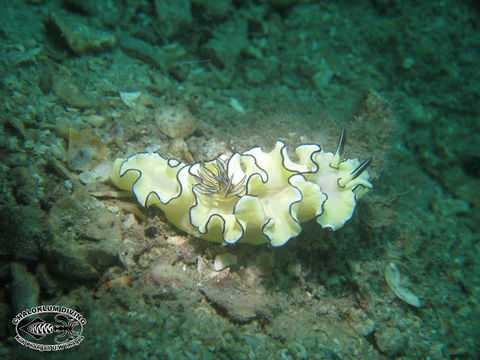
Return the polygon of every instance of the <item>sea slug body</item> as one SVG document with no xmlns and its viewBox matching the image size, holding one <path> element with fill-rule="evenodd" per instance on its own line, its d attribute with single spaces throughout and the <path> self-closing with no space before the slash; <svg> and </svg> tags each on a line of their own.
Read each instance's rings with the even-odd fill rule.
<svg viewBox="0 0 480 360">
<path fill-rule="evenodd" d="M 153 205 L 161 209 L 172 224 L 190 234 L 211 241 L 233 243 L 241 242 L 255 244 L 269 243 L 273 246 L 282 246 L 291 238 L 299 235 L 302 229 L 301 224 L 313 218 L 324 228 L 339 229 L 352 217 L 358 198 L 373 187 L 367 169 L 370 159 L 362 163 L 357 159 L 341 159 L 345 139 L 345 131 L 343 130 L 335 153 L 325 152 L 319 145 L 313 144 L 300 145 L 294 150 L 298 160 L 293 161 L 289 158 L 285 144 L 279 140 L 272 151 L 266 153 L 259 147 L 229 156 L 222 155 L 211 161 L 190 165 L 184 164 L 174 159 L 165 159 L 156 153 L 140 153 L 125 159 L 116 159 L 110 173 L 110 179 L 119 188 L 132 191 L 139 203 L 145 207 Z"/>
</svg>

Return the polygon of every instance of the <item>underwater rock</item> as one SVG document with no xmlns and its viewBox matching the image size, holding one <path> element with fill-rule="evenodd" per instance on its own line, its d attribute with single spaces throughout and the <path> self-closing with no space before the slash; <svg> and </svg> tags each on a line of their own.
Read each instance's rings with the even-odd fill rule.
<svg viewBox="0 0 480 360">
<path fill-rule="evenodd" d="M 16 185 L 12 190 L 12 194 L 18 204 L 25 205 L 30 205 L 34 206 L 39 200 L 41 182 L 43 181 L 42 176 L 37 172 L 39 172 L 33 165 L 27 166 L 21 166 L 15 167 L 10 170 L 10 177 L 11 181 Z M 34 176 L 33 174 L 38 174 Z"/>
<path fill-rule="evenodd" d="M 265 298 L 265 295 L 256 293 L 250 293 L 234 287 L 207 285 L 199 288 L 201 293 L 204 295 L 207 300 L 221 315 L 226 316 L 236 323 L 247 323 L 257 318 L 261 314 L 266 313 L 267 309 Z"/>
<path fill-rule="evenodd" d="M 72 195 L 67 195 L 54 203 L 50 211 L 49 223 L 52 237 L 46 248 L 46 253 L 49 260 L 48 265 L 50 270 L 58 276 L 69 279 L 88 281 L 97 280 L 106 268 L 117 262 L 117 251 L 121 238 L 119 219 L 101 205 L 103 204 L 86 193 L 82 186 L 78 186 L 77 190 Z"/>
<path fill-rule="evenodd" d="M 196 249 L 195 242 L 191 241 L 188 237 L 179 235 L 176 235 L 167 237 L 167 242 L 170 246 L 174 246 L 176 255 L 181 259 L 183 263 L 190 265 L 197 262 L 198 256 L 198 252 Z"/>
<path fill-rule="evenodd" d="M 165 62 L 164 55 L 154 47 L 148 43 L 142 40 L 136 38 L 130 37 L 125 37 L 120 38 L 120 47 L 124 53 L 133 58 L 141 60 L 148 64 L 160 69 L 165 69 Z"/>
<path fill-rule="evenodd" d="M 299 0 L 261 0 L 261 2 L 265 2 L 270 4 L 272 7 L 280 9 L 285 8 L 291 7 L 299 2 Z"/>
<path fill-rule="evenodd" d="M 334 75 L 334 71 L 330 65 L 327 60 L 321 57 L 315 57 L 303 56 L 297 60 L 298 71 L 312 82 L 316 89 L 320 92 L 325 91 L 325 87 L 329 84 L 331 79 Z"/>
<path fill-rule="evenodd" d="M 470 205 L 468 201 L 442 196 L 437 196 L 434 200 L 430 205 L 434 212 L 445 218 L 450 218 L 456 215 L 461 214 L 468 213 L 470 210 Z M 470 194 L 474 194 L 473 190 Z M 477 186 L 479 185 L 477 182 Z"/>
<path fill-rule="evenodd" d="M 371 319 L 365 319 L 365 320 L 357 322 L 353 327 L 356 332 L 362 336 L 367 336 L 373 333 L 377 324 Z"/>
<path fill-rule="evenodd" d="M 186 138 L 194 132 L 196 127 L 196 119 L 189 111 L 180 107 L 164 106 L 156 109 L 154 115 L 156 123 L 159 128 L 163 133 L 171 138 Z"/>
<path fill-rule="evenodd" d="M 39 295 L 40 291 L 39 286 L 34 275 L 29 273 L 25 265 L 14 261 L 11 265 L 12 281 L 12 301 L 15 313 L 18 313 L 26 309 L 34 307 L 39 304 Z"/>
<path fill-rule="evenodd" d="M 21 206 L 8 204 L 2 206 L 3 214 L 0 218 L 0 255 L 13 255 L 16 260 L 36 261 L 40 256 L 40 246 L 43 239 L 48 238 L 48 235 L 43 224 L 45 219 L 44 214 L 38 205 Z"/>
<path fill-rule="evenodd" d="M 279 69 L 279 59 L 270 55 L 269 57 L 260 57 L 256 59 L 248 61 L 248 66 L 245 70 L 245 81 L 249 84 L 255 86 L 260 86 L 269 81 L 278 75 Z"/>
<path fill-rule="evenodd" d="M 154 2 L 157 19 L 156 31 L 166 38 L 170 38 L 184 32 L 192 26 L 193 22 L 193 18 L 190 9 L 190 0 L 155 0 Z"/>
<path fill-rule="evenodd" d="M 222 68 L 233 69 L 237 62 L 240 54 L 243 49 L 247 47 L 248 43 L 248 39 L 247 35 L 248 31 L 248 27 L 247 20 L 243 18 L 233 18 L 220 24 L 214 31 L 214 37 L 207 42 L 201 49 L 201 52 L 203 56 L 211 60 L 217 67 Z"/>
<path fill-rule="evenodd" d="M 407 343 L 407 338 L 401 331 L 396 328 L 391 327 L 387 327 L 379 331 L 374 332 L 376 343 L 381 352 L 386 355 L 393 358 L 399 356 L 403 354 Z"/>
<path fill-rule="evenodd" d="M 160 294 L 161 298 L 174 299 L 186 288 L 193 288 L 193 285 L 191 281 L 183 272 L 179 271 L 178 267 L 166 264 L 156 264 L 147 271 L 146 280 L 147 282 L 155 287 L 155 292 Z"/>
<path fill-rule="evenodd" d="M 64 39 L 71 50 L 78 55 L 82 55 L 88 53 L 97 53 L 111 48 L 116 45 L 117 40 L 115 36 L 107 32 L 99 30 L 87 25 L 81 17 L 63 12 L 52 12 L 45 22 L 46 28 L 50 31 Z"/>
<path fill-rule="evenodd" d="M 5 338 L 8 336 L 10 330 L 10 326 L 9 326 L 11 319 L 10 314 L 12 313 L 10 305 L 3 301 L 0 301 L 0 337 Z M 0 357 L 5 358 L 3 359 L 8 359 L 8 358 L 5 353 L 0 346 Z"/>
<path fill-rule="evenodd" d="M 220 1 L 216 0 L 191 0 L 192 7 L 192 11 L 195 17 L 202 21 L 216 21 L 224 19 L 233 11 L 232 4 L 232 0 L 224 0 Z"/>
<path fill-rule="evenodd" d="M 77 9 L 83 13 L 88 15 L 97 17 L 106 25 L 117 25 L 121 19 L 124 10 L 123 1 L 112 0 L 112 1 L 84 0 L 65 0 L 65 5 L 70 8 Z"/>
<path fill-rule="evenodd" d="M 91 169 L 98 164 L 101 160 L 106 159 L 107 153 L 107 149 L 100 140 L 91 133 L 91 131 L 84 130 L 80 132 L 70 127 L 69 132 L 69 142 L 67 154 L 67 167 L 72 170 L 83 171 Z"/>
<path fill-rule="evenodd" d="M 57 76 L 52 77 L 51 89 L 56 96 L 63 102 L 68 106 L 80 109 L 86 109 L 92 107 L 92 103 L 88 97 L 80 90 L 78 86 L 73 79 L 64 77 L 57 74 Z"/>
<path fill-rule="evenodd" d="M 270 272 L 274 269 L 275 261 L 275 253 L 267 251 L 261 251 L 256 253 L 254 261 L 255 266 L 263 273 L 272 273 Z"/>
<path fill-rule="evenodd" d="M 287 273 L 292 277 L 297 278 L 301 276 L 302 272 L 302 267 L 300 262 L 298 261 L 293 261 L 287 265 Z"/>
<path fill-rule="evenodd" d="M 42 291 L 42 296 L 53 297 L 65 288 L 65 283 L 52 276 L 52 275 L 48 270 L 46 262 L 42 262 L 37 265 L 35 274 L 38 282 Z"/>
<path fill-rule="evenodd" d="M 11 264 L 6 262 L 0 262 L 0 281 L 1 283 L 5 283 L 11 276 Z M 6 252 L 5 251 L 1 251 L 0 253 L 3 257 L 4 256 Z"/>
<path fill-rule="evenodd" d="M 42 66 L 42 68 L 40 71 L 38 82 L 39 87 L 44 94 L 48 94 L 52 89 L 52 80 L 54 71 L 53 71 L 51 66 L 47 65 L 46 66 Z"/>
<path fill-rule="evenodd" d="M 18 134 L 25 140 L 29 138 L 28 134 L 26 130 L 25 125 L 21 118 L 14 116 L 9 116 L 5 118 L 7 124 L 11 126 L 14 130 L 15 129 Z"/>
<path fill-rule="evenodd" d="M 364 93 L 362 100 L 355 111 L 355 115 L 351 124 L 351 129 L 352 139 L 357 145 L 357 150 L 362 154 L 371 154 L 375 161 L 370 170 L 373 178 L 375 178 L 389 165 L 390 161 L 388 157 L 392 147 L 392 135 L 398 130 L 390 102 L 376 91 L 369 90 Z"/>
<path fill-rule="evenodd" d="M 169 153 L 179 154 L 179 159 L 180 157 L 182 161 L 186 161 L 187 163 L 191 163 L 195 162 L 194 156 L 192 154 L 189 149 L 188 145 L 183 138 L 176 138 L 171 141 L 169 148 Z"/>
<path fill-rule="evenodd" d="M 330 83 L 330 81 L 334 75 L 334 71 L 333 70 L 328 63 L 328 62 L 322 59 L 322 60 L 318 66 L 318 70 L 314 75 L 312 78 L 313 83 L 316 89 L 320 92 L 324 91 L 326 86 Z"/>
</svg>

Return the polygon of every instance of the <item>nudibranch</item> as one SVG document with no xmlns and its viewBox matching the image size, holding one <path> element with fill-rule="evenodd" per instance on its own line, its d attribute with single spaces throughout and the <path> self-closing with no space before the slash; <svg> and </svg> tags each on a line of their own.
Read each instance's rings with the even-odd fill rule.
<svg viewBox="0 0 480 360">
<path fill-rule="evenodd" d="M 335 153 L 324 151 L 321 146 L 314 144 L 299 145 L 295 150 L 297 160 L 290 159 L 285 144 L 279 140 L 272 151 L 266 153 L 259 147 L 229 156 L 222 155 L 211 161 L 188 165 L 174 159 L 165 159 L 157 153 L 139 153 L 124 159 L 116 159 L 110 173 L 110 179 L 119 188 L 132 191 L 139 203 L 144 207 L 155 206 L 161 209 L 169 221 L 178 228 L 197 237 L 216 242 L 261 244 L 268 243 L 274 246 L 284 245 L 288 240 L 299 235 L 302 229 L 301 224 L 314 218 L 323 228 L 340 229 L 352 216 L 359 198 L 373 187 L 367 168 L 371 159 L 361 162 L 357 159 L 342 159 L 342 153 L 345 142 L 345 130 L 343 130 Z"/>
</svg>

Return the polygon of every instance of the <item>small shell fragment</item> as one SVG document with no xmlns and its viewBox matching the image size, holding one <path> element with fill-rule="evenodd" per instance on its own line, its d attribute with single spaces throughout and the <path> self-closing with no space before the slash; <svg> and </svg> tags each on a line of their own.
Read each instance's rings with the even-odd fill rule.
<svg viewBox="0 0 480 360">
<path fill-rule="evenodd" d="M 229 266 L 237 264 L 237 257 L 235 254 L 227 253 L 223 253 L 225 254 L 221 254 L 217 255 L 214 261 L 214 267 L 215 271 L 220 271 L 224 269 Z"/>
<path fill-rule="evenodd" d="M 96 183 L 100 183 L 105 181 L 108 179 L 110 170 L 110 163 L 106 161 L 103 161 L 91 169 L 86 170 L 80 173 L 78 176 L 81 182 L 85 184 Z"/>
<path fill-rule="evenodd" d="M 421 304 L 420 299 L 416 296 L 409 290 L 401 286 L 401 275 L 399 270 L 396 264 L 391 261 L 387 266 L 385 270 L 385 278 L 388 285 L 395 295 L 403 301 L 415 307 L 420 308 Z"/>
<path fill-rule="evenodd" d="M 122 101 L 125 105 L 132 109 L 136 107 L 137 100 L 139 99 L 141 95 L 142 95 L 140 91 L 132 92 L 124 92 L 120 91 L 119 94 Z"/>
<path fill-rule="evenodd" d="M 232 97 L 230 100 L 230 104 L 234 110 L 236 110 L 238 112 L 243 113 L 245 112 L 245 108 L 243 106 L 238 100 L 238 99 Z"/>
<path fill-rule="evenodd" d="M 94 127 L 102 127 L 105 122 L 105 117 L 100 115 L 94 114 L 90 114 L 92 115 L 87 115 L 82 118 L 86 122 Z"/>
</svg>

